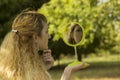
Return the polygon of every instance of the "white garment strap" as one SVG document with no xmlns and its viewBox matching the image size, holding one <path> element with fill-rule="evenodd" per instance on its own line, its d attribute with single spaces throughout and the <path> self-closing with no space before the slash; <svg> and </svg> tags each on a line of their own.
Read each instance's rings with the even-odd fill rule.
<svg viewBox="0 0 120 80">
<path fill-rule="evenodd" d="M 19 32 L 16 30 L 12 30 L 12 32 Z"/>
</svg>

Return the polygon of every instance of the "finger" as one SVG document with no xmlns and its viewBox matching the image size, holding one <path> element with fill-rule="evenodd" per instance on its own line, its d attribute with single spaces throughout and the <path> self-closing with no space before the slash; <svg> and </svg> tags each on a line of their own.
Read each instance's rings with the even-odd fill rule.
<svg viewBox="0 0 120 80">
<path fill-rule="evenodd" d="M 42 58 L 45 60 L 52 60 L 54 58 L 50 57 L 47 56 Z"/>
<path fill-rule="evenodd" d="M 48 50 L 43 50 L 44 53 L 51 53 L 51 49 L 46 49 Z"/>
<path fill-rule="evenodd" d="M 50 57 L 46 56 L 48 57 L 43 57 L 43 60 L 46 61 L 54 61 L 53 57 Z"/>
<path fill-rule="evenodd" d="M 44 52 L 43 57 L 47 57 L 48 55 L 48 57 L 52 57 L 51 53 L 45 53 Z"/>
<path fill-rule="evenodd" d="M 52 57 L 51 53 L 49 52 L 45 52 L 47 53 L 43 53 L 43 57 L 48 57 L 46 56 L 51 57 Z"/>
<path fill-rule="evenodd" d="M 51 53 L 47 52 L 42 54 L 44 55 L 42 56 L 52 56 Z"/>
</svg>

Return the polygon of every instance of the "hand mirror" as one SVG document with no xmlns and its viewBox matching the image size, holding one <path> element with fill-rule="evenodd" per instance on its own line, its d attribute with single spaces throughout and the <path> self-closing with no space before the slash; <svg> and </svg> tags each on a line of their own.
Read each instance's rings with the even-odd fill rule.
<svg viewBox="0 0 120 80">
<path fill-rule="evenodd" d="M 84 32 L 82 31 L 84 31 L 82 27 L 77 23 L 70 23 L 72 24 L 68 24 L 65 30 L 64 29 L 63 39 L 66 44 L 73 47 L 80 45 L 83 41 L 84 37 Z"/>
<path fill-rule="evenodd" d="M 82 45 L 85 37 L 84 30 L 84 28 L 80 25 L 77 23 L 70 23 L 72 24 L 68 24 L 65 29 L 63 33 L 63 39 L 65 43 L 69 46 L 70 46 L 74 47 L 75 55 L 75 61 L 72 63 L 68 65 L 71 66 L 76 65 L 82 63 L 79 61 L 78 60 L 77 48 L 75 48 L 79 45 Z M 84 68 L 88 66 L 89 64 L 86 63 L 84 67 Z"/>
</svg>

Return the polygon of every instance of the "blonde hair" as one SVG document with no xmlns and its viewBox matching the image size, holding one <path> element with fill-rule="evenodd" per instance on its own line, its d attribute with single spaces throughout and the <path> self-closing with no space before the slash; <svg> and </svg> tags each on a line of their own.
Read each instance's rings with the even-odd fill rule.
<svg viewBox="0 0 120 80">
<path fill-rule="evenodd" d="M 33 10 L 24 10 L 14 19 L 12 27 L 13 30 L 17 30 L 17 32 L 12 31 L 7 34 L 0 48 L 0 77 L 4 80 L 50 80 L 50 77 L 46 69 L 45 68 L 44 64 L 41 59 L 39 55 L 38 54 L 38 49 L 35 44 L 32 36 L 34 33 L 39 35 L 40 36 L 41 36 L 41 32 L 43 28 L 44 27 L 43 22 L 47 22 L 47 21 L 44 15 L 40 14 Z"/>
</svg>

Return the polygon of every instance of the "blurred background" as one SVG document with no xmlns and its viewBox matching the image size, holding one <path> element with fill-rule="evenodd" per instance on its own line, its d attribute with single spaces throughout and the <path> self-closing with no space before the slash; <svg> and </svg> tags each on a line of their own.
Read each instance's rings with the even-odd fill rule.
<svg viewBox="0 0 120 80">
<path fill-rule="evenodd" d="M 85 37 L 84 44 L 79 46 L 77 46 L 78 56 L 78 60 L 81 61 L 88 62 L 91 66 L 86 69 L 79 71 L 72 75 L 72 80 L 120 80 L 120 0 L 0 0 L 0 45 L 3 40 L 5 36 L 11 29 L 12 22 L 16 15 L 26 8 L 32 8 L 37 9 L 39 13 L 43 13 L 47 18 L 49 27 L 49 34 L 51 34 L 52 38 L 50 39 L 49 44 L 50 49 L 52 49 L 52 54 L 55 59 L 55 63 L 54 66 L 48 71 L 51 73 L 53 80 L 60 80 L 60 77 L 63 71 L 65 66 L 73 61 L 74 61 L 74 48 L 69 46 L 64 43 L 62 37 L 63 31 L 66 27 L 68 23 L 74 22 L 78 22 L 84 28 L 85 32 Z"/>
</svg>

